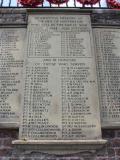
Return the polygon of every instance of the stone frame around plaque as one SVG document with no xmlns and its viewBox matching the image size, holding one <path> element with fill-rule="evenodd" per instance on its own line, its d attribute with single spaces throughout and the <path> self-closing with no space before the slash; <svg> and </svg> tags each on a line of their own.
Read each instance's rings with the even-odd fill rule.
<svg viewBox="0 0 120 160">
<path fill-rule="evenodd" d="M 20 29 L 26 30 L 27 24 L 27 17 L 26 10 L 24 9 L 1 9 L 0 12 L 0 29 L 5 30 L 16 30 L 16 31 Z M 15 120 L 10 120 L 9 122 L 9 119 L 2 118 L 0 122 L 0 129 L 9 128 L 7 129 L 19 128 L 19 123 L 18 121 L 20 120 L 17 120 L 17 123 L 15 118 Z M 21 49 L 21 54 L 23 51 L 22 52 L 23 48 L 21 48 Z"/>
<path fill-rule="evenodd" d="M 93 12 L 91 16 L 91 20 L 93 31 L 93 36 L 94 34 L 94 29 L 100 29 L 98 30 L 102 29 L 100 30 L 104 29 L 107 30 L 108 28 L 108 31 L 112 29 L 116 29 L 114 30 L 120 29 L 120 11 L 118 10 L 107 10 L 97 11 L 97 10 Z M 103 121 L 101 116 L 101 127 L 104 129 L 119 129 L 120 127 L 120 122 L 119 118 L 118 121 L 110 121 L 110 119 L 106 121 L 104 119 Z M 99 89 L 100 87 L 100 84 L 99 83 L 100 83 L 98 79 Z M 94 40 L 96 44 L 95 37 L 94 39 Z M 96 45 L 94 46 L 95 48 L 96 51 Z M 97 55 L 96 57 L 96 62 L 97 60 Z M 101 110 L 101 114 L 102 116 L 102 112 Z M 101 92 L 99 90 L 97 91 Z M 98 76 L 99 78 L 99 75 Z M 99 94 L 100 96 L 100 93 Z"/>
<path fill-rule="evenodd" d="M 41 152 L 50 154 L 61 155 L 78 153 L 85 154 L 83 153 L 93 154 L 95 153 L 106 146 L 107 142 L 107 140 L 100 139 L 102 140 L 42 140 L 16 140 L 12 142 L 12 143 L 17 150 L 20 150 L 25 154 L 29 152 L 29 153 L 36 152 Z"/>
<path fill-rule="evenodd" d="M 59 155 L 64 154 L 68 154 L 81 152 L 82 153 L 87 152 L 94 153 L 98 150 L 105 146 L 107 142 L 107 140 L 100 139 L 92 140 L 37 140 L 19 139 L 21 140 L 16 140 L 11 143 L 17 148 L 15 149 L 22 149 L 23 152 L 33 152 L 35 151 L 53 154 L 57 154 Z M 33 14 L 36 14 L 37 12 L 41 14 L 44 14 L 44 12 L 48 11 L 48 15 L 49 13 L 51 14 L 55 13 L 57 11 L 56 9 L 52 12 L 51 8 L 50 10 L 48 9 L 45 10 L 41 9 L 28 9 L 28 14 L 31 14 L 33 11 Z M 64 11 L 69 14 L 70 11 L 74 11 L 76 12 L 72 12 L 73 14 L 74 15 L 77 11 L 78 14 L 78 10 L 73 10 L 75 9 L 69 10 L 59 9 L 58 14 L 64 13 Z M 91 11 L 90 11 L 86 13 L 87 15 L 90 14 Z M 86 14 L 84 12 L 80 14 Z"/>
<path fill-rule="evenodd" d="M 116 122 L 114 118 L 113 122 L 111 119 L 110 121 L 110 117 L 108 120 L 104 120 L 103 116 L 102 118 L 102 113 L 103 113 L 101 108 L 101 127 L 104 129 L 115 129 L 120 128 L 120 123 L 119 119 L 120 118 L 116 119 Z M 102 33 L 102 29 L 104 31 L 105 30 L 107 32 L 111 31 L 111 33 L 114 29 L 116 32 L 118 28 L 119 30 L 119 34 L 120 32 L 120 27 L 116 26 L 109 26 L 105 25 L 107 26 L 101 27 L 98 26 L 93 28 L 93 33 L 94 35 L 94 30 L 99 30 L 100 32 L 100 29 Z M 101 105 L 100 106 L 102 107 L 102 101 L 101 103 L 102 99 L 101 97 L 100 99 L 101 95 L 100 96 L 101 92 L 100 94 L 101 87 L 100 83 L 103 83 L 98 80 L 100 82 L 98 84 L 100 85 L 98 85 L 100 89 L 99 92 L 100 103 Z M 99 73 L 98 76 L 99 80 L 100 78 L 99 77 Z M 96 49 L 96 44 L 95 46 Z M 96 43 L 96 41 L 94 42 Z M 97 54 L 97 51 L 96 52 Z"/>
<path fill-rule="evenodd" d="M 6 118 L 1 116 L 0 123 L 0 129 L 5 129 L 3 128 L 8 129 L 18 129 L 19 127 L 20 121 L 19 123 L 19 118 L 16 118 L 19 113 L 19 111 L 15 112 L 18 114 L 14 116 L 14 119 L 13 117 Z M 0 30 L 3 29 L 1 30 L 11 31 L 11 29 L 14 33 L 14 30 L 17 34 L 18 30 L 22 30 L 21 31 L 23 30 L 24 34 L 26 32 L 26 28 L 24 25 L 24 27 L 20 25 L 21 26 L 17 25 L 18 26 L 14 25 L 5 25 L 5 28 L 3 24 L 2 28 L 0 25 Z M 20 67 L 18 70 L 18 78 L 19 76 L 21 77 L 20 80 L 21 82 L 22 78 L 22 73 L 21 73 L 20 72 Z M 17 102 L 21 96 L 21 92 L 18 96 L 20 97 L 15 97 L 18 99 L 16 100 L 15 101 L 16 104 L 20 103 L 18 102 Z M 20 106 L 15 106 L 15 104 L 12 106 L 11 107 L 11 111 L 9 112 L 12 112 L 12 107 L 13 107 L 17 108 L 21 106 L 19 105 Z M 19 88 L 15 88 L 19 90 L 16 94 L 20 92 L 22 91 L 20 91 L 21 89 L 20 90 L 21 83 L 19 87 L 17 86 Z M 21 48 L 21 49 L 21 54 L 23 51 L 22 52 L 23 48 Z M 8 99 L 8 103 L 10 106 L 9 102 L 10 102 Z M 14 98 L 15 94 L 13 94 L 13 96 Z M 15 71 L 17 68 L 16 66 Z M 10 96 L 11 97 L 12 99 L 12 96 Z M 12 103 L 13 103 L 12 101 L 11 105 Z M 22 72 L 22 69 L 21 71 Z"/>
</svg>

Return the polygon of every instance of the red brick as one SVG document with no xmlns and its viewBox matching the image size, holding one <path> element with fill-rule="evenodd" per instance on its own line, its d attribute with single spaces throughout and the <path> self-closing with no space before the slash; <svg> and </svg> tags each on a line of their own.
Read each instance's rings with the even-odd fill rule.
<svg viewBox="0 0 120 160">
<path fill-rule="evenodd" d="M 115 148 L 115 152 L 117 156 L 120 156 L 120 148 L 116 149 Z"/>
<path fill-rule="evenodd" d="M 120 139 L 118 138 L 114 138 L 116 139 L 112 139 L 111 142 L 112 147 L 120 147 Z"/>
<path fill-rule="evenodd" d="M 21 160 L 32 160 L 32 158 L 24 158 Z M 40 158 L 39 157 L 39 159 L 40 159 Z"/>
<path fill-rule="evenodd" d="M 18 130 L 14 129 L 13 130 L 11 129 L 0 129 L 0 138 L 4 138 L 9 137 L 16 138 L 14 139 L 18 138 Z"/>
<path fill-rule="evenodd" d="M 4 139 L 3 140 L 3 146 L 6 146 L 11 147 L 12 145 L 12 140 L 14 139 L 10 138 L 6 138 Z"/>
<path fill-rule="evenodd" d="M 115 155 L 115 150 L 113 148 L 109 147 L 107 148 L 108 156 L 110 157 L 114 157 Z"/>
<path fill-rule="evenodd" d="M 9 160 L 20 160 L 20 158 L 9 158 Z"/>
<path fill-rule="evenodd" d="M 6 156 L 11 156 L 12 152 L 12 149 L 10 148 L 4 148 L 0 149 L 0 157 L 4 156 L 8 157 Z"/>
<path fill-rule="evenodd" d="M 105 157 L 99 157 L 94 160 L 117 160 L 115 158 Z"/>
<path fill-rule="evenodd" d="M 102 137 L 105 138 L 109 138 L 110 139 L 115 137 L 115 130 L 111 129 L 103 129 L 102 132 Z"/>
<path fill-rule="evenodd" d="M 0 146 L 3 145 L 3 138 L 0 138 Z"/>
<path fill-rule="evenodd" d="M 17 130 L 13 130 L 11 134 L 11 137 L 15 139 L 18 139 L 19 131 Z"/>
<path fill-rule="evenodd" d="M 120 130 L 116 130 L 115 133 L 117 138 L 118 137 L 119 139 L 120 135 Z"/>
</svg>

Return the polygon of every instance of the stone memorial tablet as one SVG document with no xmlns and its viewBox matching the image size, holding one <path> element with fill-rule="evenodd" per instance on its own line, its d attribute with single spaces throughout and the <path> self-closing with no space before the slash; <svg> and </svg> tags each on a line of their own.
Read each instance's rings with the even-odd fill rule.
<svg viewBox="0 0 120 160">
<path fill-rule="evenodd" d="M 0 28 L 0 127 L 18 126 L 19 120 L 19 114 L 21 96 L 20 91 L 21 73 L 23 65 L 23 46 L 25 33 L 25 29 L 23 28 Z"/>
<path fill-rule="evenodd" d="M 69 15 L 55 14 L 51 15 L 47 14 L 41 15 L 29 15 L 28 21 L 27 38 L 25 57 L 24 80 L 23 90 L 22 115 L 22 120 L 20 130 L 20 139 L 35 140 L 94 140 L 101 139 L 101 131 L 99 109 L 98 98 L 97 83 L 95 61 L 94 53 L 93 48 L 93 43 L 90 19 L 90 15 Z"/>
<path fill-rule="evenodd" d="M 99 93 L 100 98 L 101 114 L 101 119 L 103 128 L 105 126 L 107 127 L 120 126 L 120 29 L 111 29 L 97 28 L 99 29 L 94 29 L 95 40 L 96 44 L 97 63 L 99 86 L 100 95 Z"/>
</svg>

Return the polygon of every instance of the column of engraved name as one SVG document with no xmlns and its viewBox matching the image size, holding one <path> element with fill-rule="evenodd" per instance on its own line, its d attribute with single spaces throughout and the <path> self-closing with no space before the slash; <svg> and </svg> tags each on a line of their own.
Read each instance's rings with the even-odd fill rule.
<svg viewBox="0 0 120 160">
<path fill-rule="evenodd" d="M 85 64 L 83 63 L 76 63 L 78 64 L 73 63 L 73 65 L 64 69 L 63 70 L 62 79 L 63 77 L 62 84 L 64 85 L 63 88 L 63 100 L 62 98 L 63 104 L 62 103 L 63 110 L 62 117 L 63 117 L 62 121 L 63 131 L 63 137 L 67 138 L 73 138 L 75 134 L 77 139 L 78 138 L 82 137 L 85 138 L 85 136 L 82 132 L 82 128 L 84 127 L 88 127 L 85 118 L 85 116 L 91 114 L 90 111 L 90 106 L 87 105 L 88 98 L 89 97 L 85 96 L 85 84 L 88 83 L 87 75 L 89 75 L 89 67 L 85 67 Z"/>
<path fill-rule="evenodd" d="M 119 53 L 120 49 L 119 45 L 120 41 L 120 29 L 95 29 L 96 44 L 97 56 L 99 76 L 99 82 L 100 88 L 99 86 L 100 93 L 101 113 L 101 115 L 102 123 L 106 125 L 115 125 L 119 125 L 120 115 L 120 97 L 119 99 L 120 91 L 120 73 L 119 75 L 120 69 L 120 55 Z"/>
<path fill-rule="evenodd" d="M 12 28 L 8 28 L 2 29 L 1 27 L 0 32 L 0 76 L 0 119 L 1 123 L 5 123 L 5 122 L 9 123 L 12 122 L 16 123 L 19 122 L 19 117 L 20 101 L 21 95 L 20 93 L 21 73 L 23 65 L 23 55 L 22 51 L 23 45 L 23 41 L 25 34 L 25 29 L 21 28 L 20 29 Z"/>
</svg>

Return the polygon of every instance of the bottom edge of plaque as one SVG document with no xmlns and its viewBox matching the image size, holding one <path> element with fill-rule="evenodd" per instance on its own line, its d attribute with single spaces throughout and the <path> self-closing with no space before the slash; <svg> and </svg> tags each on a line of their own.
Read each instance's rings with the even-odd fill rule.
<svg viewBox="0 0 120 160">
<path fill-rule="evenodd" d="M 19 122 L 13 123 L 15 122 L 0 122 L 0 129 L 18 129 L 19 127 Z"/>
<path fill-rule="evenodd" d="M 25 140 L 16 140 L 11 143 L 18 149 L 21 149 L 28 152 L 28 149 L 31 152 L 35 151 L 40 152 L 52 154 L 69 154 L 83 152 L 93 152 L 93 153 L 100 149 L 104 147 L 107 142 L 107 140 L 101 139 L 97 140 Z"/>
</svg>

